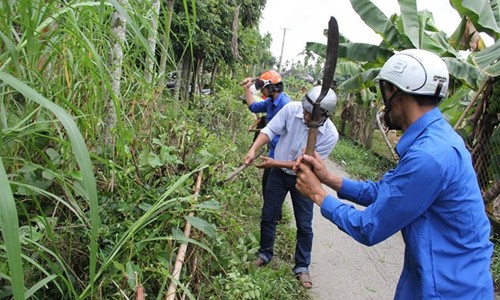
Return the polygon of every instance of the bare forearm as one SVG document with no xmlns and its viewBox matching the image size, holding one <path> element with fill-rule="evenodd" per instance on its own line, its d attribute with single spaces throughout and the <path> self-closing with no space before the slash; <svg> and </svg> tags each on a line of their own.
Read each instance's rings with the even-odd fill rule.
<svg viewBox="0 0 500 300">
<path fill-rule="evenodd" d="M 275 165 L 273 167 L 285 168 L 292 169 L 295 163 L 295 161 L 281 161 L 275 160 Z"/>
<path fill-rule="evenodd" d="M 254 96 L 253 95 L 251 91 L 249 90 L 251 89 L 245 88 L 245 94 L 246 104 L 249 106 L 255 102 Z"/>
<path fill-rule="evenodd" d="M 330 173 L 329 175 L 323 183 L 328 186 L 334 190 L 338 192 L 341 189 L 342 185 L 342 177 Z"/>
<path fill-rule="evenodd" d="M 321 207 L 322 204 L 326 196 L 328 195 L 326 191 L 322 188 L 320 190 L 310 195 L 311 200 L 319 206 Z"/>
<path fill-rule="evenodd" d="M 253 144 L 252 143 L 251 150 L 255 151 L 260 148 L 266 144 L 270 141 L 268 136 L 267 135 L 263 133 L 259 133 L 258 137 L 257 138 Z"/>
</svg>

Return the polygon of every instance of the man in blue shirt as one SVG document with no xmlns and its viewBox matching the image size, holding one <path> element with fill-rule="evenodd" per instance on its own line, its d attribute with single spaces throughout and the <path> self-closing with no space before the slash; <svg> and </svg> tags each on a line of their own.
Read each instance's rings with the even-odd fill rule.
<svg viewBox="0 0 500 300">
<path fill-rule="evenodd" d="M 255 155 L 255 151 L 271 140 L 277 135 L 281 135 L 275 150 L 275 158 L 261 157 L 262 161 L 256 167 L 270 169 L 270 174 L 265 191 L 261 217 L 260 243 L 259 254 L 254 264 L 261 267 L 272 260 L 276 229 L 276 221 L 286 195 L 290 192 L 297 229 L 295 253 L 295 264 L 293 271 L 305 288 L 311 288 L 312 284 L 308 268 L 310 264 L 313 235 L 312 226 L 313 208 L 314 204 L 295 188 L 296 174 L 292 169 L 295 164 L 295 160 L 300 156 L 307 143 L 310 120 L 313 106 L 321 91 L 321 85 L 310 90 L 301 102 L 292 102 L 283 107 L 261 132 L 248 152 L 245 158 L 245 164 L 251 164 Z M 321 157 L 326 158 L 332 150 L 338 139 L 338 132 L 329 117 L 335 107 L 337 99 L 335 94 L 331 89 L 321 103 L 321 110 L 322 118 L 318 132 L 315 148 Z"/>
<path fill-rule="evenodd" d="M 287 104 L 291 101 L 290 97 L 283 91 L 283 85 L 282 76 L 277 71 L 271 70 L 267 70 L 260 75 L 257 79 L 247 78 L 243 80 L 242 84 L 245 90 L 245 98 L 249 110 L 254 113 L 266 113 L 265 120 L 266 124 Z M 268 143 L 269 152 L 268 156 L 272 158 L 274 157 L 274 150 L 280 137 L 281 136 L 277 135 Z M 265 195 L 265 189 L 268 178 L 269 177 L 270 169 L 264 169 L 262 180 L 262 194 Z M 256 101 L 251 90 L 252 84 L 256 90 L 260 90 L 265 99 L 264 101 Z M 281 220 L 281 211 L 277 220 L 277 221 Z"/>
<path fill-rule="evenodd" d="M 449 82 L 448 71 L 444 62 L 436 55 L 424 50 L 403 50 L 391 57 L 384 65 L 377 78 L 385 105 L 385 121 L 389 129 L 401 129 L 403 134 L 396 147 L 400 159 L 396 168 L 387 172 L 379 182 L 355 181 L 329 173 L 317 154 L 313 157 L 304 155 L 303 160 L 312 165 L 313 171 L 305 164 L 296 164 L 295 171 L 301 170 L 297 180 L 297 189 L 307 195 L 321 207 L 321 213 L 357 241 L 369 246 L 376 244 L 401 231 L 406 246 L 403 270 L 395 294 L 395 299 L 493 299 L 493 281 L 489 270 L 493 247 L 489 240 L 490 225 L 484 210 L 484 206 L 470 154 L 466 148 L 462 139 L 444 119 L 437 105 L 446 94 Z M 359 210 L 326 193 L 320 182 L 336 190 L 339 197 L 364 206 L 365 210 Z"/>
</svg>

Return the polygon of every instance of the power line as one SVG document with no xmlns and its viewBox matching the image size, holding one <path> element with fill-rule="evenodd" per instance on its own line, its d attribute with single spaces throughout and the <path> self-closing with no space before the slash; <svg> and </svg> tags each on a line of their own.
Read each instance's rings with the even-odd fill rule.
<svg viewBox="0 0 500 300">
<path fill-rule="evenodd" d="M 278 66 L 278 72 L 280 72 L 282 63 L 283 53 L 285 41 L 285 37 L 287 29 L 290 29 L 288 28 L 282 28 L 283 30 L 283 37 L 282 41 L 281 52 L 279 61 Z"/>
<path fill-rule="evenodd" d="M 306 4 L 305 7 L 300 7 L 296 12 L 289 20 L 292 20 L 288 23 L 287 27 L 292 28 L 300 24 L 314 15 L 317 14 L 319 10 L 324 8 L 326 6 L 325 4 L 330 0 L 323 0 L 321 1 L 315 2 L 314 1 L 315 5 L 310 5 Z"/>
</svg>

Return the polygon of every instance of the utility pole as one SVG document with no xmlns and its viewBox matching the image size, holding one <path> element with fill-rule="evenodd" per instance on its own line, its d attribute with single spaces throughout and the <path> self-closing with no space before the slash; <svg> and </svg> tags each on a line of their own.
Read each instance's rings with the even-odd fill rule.
<svg viewBox="0 0 500 300">
<path fill-rule="evenodd" d="M 285 36 L 286 34 L 287 28 L 282 28 L 283 30 L 283 38 L 282 42 L 281 51 L 280 57 L 278 65 L 278 72 L 280 72 L 281 68 L 283 53 L 285 40 Z"/>
</svg>

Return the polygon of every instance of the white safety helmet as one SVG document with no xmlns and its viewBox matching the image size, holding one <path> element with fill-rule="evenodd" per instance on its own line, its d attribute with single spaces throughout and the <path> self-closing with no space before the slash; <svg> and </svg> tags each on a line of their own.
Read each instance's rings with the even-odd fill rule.
<svg viewBox="0 0 500 300">
<path fill-rule="evenodd" d="M 374 81 L 385 81 L 394 85 L 403 92 L 408 94 L 432 96 L 441 99 L 445 97 L 449 86 L 449 73 L 446 64 L 440 57 L 433 53 L 425 50 L 417 49 L 408 49 L 400 52 L 389 58 Z"/>
<path fill-rule="evenodd" d="M 312 113 L 313 108 L 313 104 L 315 103 L 319 96 L 321 92 L 322 86 L 316 86 L 311 88 L 302 99 L 302 106 L 307 112 Z M 320 105 L 324 114 L 329 115 L 333 112 L 336 106 L 337 101 L 337 97 L 335 93 L 332 89 L 329 89 L 327 95 L 321 100 Z"/>
</svg>

